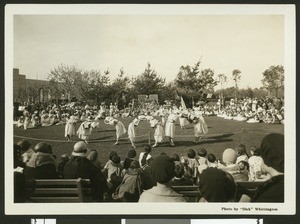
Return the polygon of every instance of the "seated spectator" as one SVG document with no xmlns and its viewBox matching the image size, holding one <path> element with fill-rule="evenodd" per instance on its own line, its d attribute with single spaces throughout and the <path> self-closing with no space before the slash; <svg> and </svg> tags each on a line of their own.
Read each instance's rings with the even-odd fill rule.
<svg viewBox="0 0 300 224">
<path fill-rule="evenodd" d="M 224 171 L 217 168 L 211 167 L 210 167 L 206 169 L 200 174 L 200 178 L 199 189 L 202 196 L 202 197 L 199 202 L 234 202 L 235 200 L 235 195 L 237 188 L 237 186 L 232 177 L 230 174 Z"/>
<path fill-rule="evenodd" d="M 144 148 L 144 152 L 141 152 L 139 156 L 139 163 L 142 168 L 143 166 L 142 162 L 143 163 L 150 158 L 151 158 L 151 154 L 150 154 L 152 150 L 151 145 L 145 145 Z M 143 162 L 141 161 L 144 160 Z"/>
<path fill-rule="evenodd" d="M 105 179 L 100 171 L 94 165 L 91 161 L 87 159 L 87 151 L 88 151 L 86 143 L 82 141 L 78 141 L 80 142 L 75 143 L 73 151 L 69 161 L 65 164 L 63 174 L 65 179 L 73 179 L 77 178 L 90 179 L 91 183 L 92 197 L 94 201 L 103 201 L 103 194 L 105 190 L 106 192 L 107 187 Z"/>
<path fill-rule="evenodd" d="M 120 200 L 126 202 L 138 202 L 140 196 L 142 192 L 143 186 L 143 180 L 141 170 L 138 161 L 132 161 L 129 168 L 128 168 L 126 173 L 121 183 L 118 187 L 116 191 L 112 196 L 114 200 Z"/>
<path fill-rule="evenodd" d="M 249 179 L 249 166 L 248 162 L 241 160 L 243 161 L 241 161 L 237 164 L 238 166 L 238 170 L 235 172 L 231 173 L 231 175 L 232 175 L 235 182 L 242 181 L 248 181 Z"/>
<path fill-rule="evenodd" d="M 198 172 L 201 173 L 202 173 L 202 171 L 208 167 L 207 163 L 208 165 L 207 159 L 206 157 L 207 153 L 206 149 L 202 148 L 201 148 L 198 153 L 199 157 L 198 158 L 198 164 L 199 164 L 198 168 Z"/>
<path fill-rule="evenodd" d="M 240 162 L 241 161 L 245 161 L 247 162 L 249 157 L 246 151 L 245 145 L 241 144 L 236 147 L 237 156 L 238 156 L 236 160 L 236 164 Z"/>
<path fill-rule="evenodd" d="M 230 148 L 228 148 L 224 150 L 222 158 L 223 162 L 223 166 L 219 166 L 219 168 L 229 173 L 232 173 L 237 171 L 238 169 L 238 167 L 236 163 L 237 155 L 236 151 Z"/>
<path fill-rule="evenodd" d="M 208 167 L 218 167 L 218 163 L 216 158 L 214 154 L 208 154 L 207 158 L 208 162 Z"/>
<path fill-rule="evenodd" d="M 23 173 L 23 170 L 26 165 L 22 160 L 22 150 L 20 146 L 15 144 L 14 145 L 14 159 L 13 161 L 14 165 L 14 169 L 16 169 L 16 171 Z"/>
<path fill-rule="evenodd" d="M 136 150 L 134 149 L 132 149 L 128 151 L 127 158 L 125 158 L 123 168 L 126 170 L 129 168 L 133 160 L 134 161 L 135 161 L 134 157 L 135 158 L 137 154 L 136 155 Z"/>
<path fill-rule="evenodd" d="M 188 179 L 184 177 L 184 168 L 182 164 L 180 163 L 176 163 L 175 161 L 175 174 L 173 180 L 171 182 L 171 186 L 180 186 L 189 185 L 193 185 L 193 181 L 194 182 L 192 178 Z"/>
<path fill-rule="evenodd" d="M 146 160 L 145 164 L 143 163 L 142 162 L 143 167 L 142 165 L 142 171 L 144 182 L 144 190 L 147 190 L 151 188 L 156 185 L 156 181 L 153 178 L 151 174 L 151 165 L 153 161 L 153 157 L 152 157 L 147 160 Z"/>
<path fill-rule="evenodd" d="M 27 163 L 34 152 L 34 151 L 31 147 L 31 145 L 29 141 L 25 140 L 21 140 L 16 144 L 20 146 L 22 150 L 22 154 L 23 162 Z"/>
<path fill-rule="evenodd" d="M 178 154 L 173 154 L 169 157 L 176 163 L 177 162 L 180 162 L 180 158 Z"/>
<path fill-rule="evenodd" d="M 177 193 L 172 189 L 170 184 L 175 173 L 175 164 L 172 159 L 167 156 L 164 156 L 160 155 L 154 159 L 151 165 L 151 173 L 153 178 L 157 183 L 157 185 L 148 190 L 146 190 L 142 193 L 140 197 L 139 202 L 186 202 L 186 201 L 183 197 L 183 196 Z"/>
<path fill-rule="evenodd" d="M 122 168 L 120 162 L 120 157 L 117 155 L 113 155 L 111 159 L 106 164 L 104 168 L 104 170 L 107 170 L 107 183 L 108 187 L 112 194 L 116 189 L 118 187 L 122 180 Z"/>
<path fill-rule="evenodd" d="M 268 173 L 272 177 L 267 182 L 257 189 L 256 193 L 252 199 L 252 202 L 284 202 L 284 135 L 276 133 L 266 135 L 262 140 L 259 152 L 264 162 L 262 166 L 264 171 Z"/>
<path fill-rule="evenodd" d="M 250 148 L 250 152 L 252 156 L 250 157 L 248 161 L 249 165 L 249 181 L 258 181 L 263 179 L 262 164 L 263 166 L 263 159 L 258 155 L 259 149 L 258 149 L 254 146 Z"/>
<path fill-rule="evenodd" d="M 194 177 L 193 172 L 194 174 L 194 170 L 191 169 L 188 164 L 188 159 L 186 157 L 182 157 L 180 163 L 183 165 L 184 169 L 184 177 L 188 179 L 192 178 Z"/>
<path fill-rule="evenodd" d="M 196 158 L 196 153 L 193 149 L 189 149 L 187 153 L 187 156 L 188 166 L 191 168 L 193 177 L 195 181 L 197 178 L 198 168 L 199 164 Z"/>
<path fill-rule="evenodd" d="M 62 156 L 61 154 L 60 161 L 58 163 L 58 174 L 59 178 L 63 178 L 63 172 L 65 164 L 69 161 L 69 156 L 67 154 L 63 154 Z"/>
<path fill-rule="evenodd" d="M 98 154 L 97 150 L 93 150 L 95 149 L 91 150 L 88 156 L 87 157 L 100 171 L 102 168 L 100 160 L 98 158 Z"/>
<path fill-rule="evenodd" d="M 56 161 L 53 154 L 51 146 L 49 144 L 42 142 L 41 142 L 36 145 L 34 149 L 36 151 L 32 155 L 30 159 L 26 164 L 26 166 L 24 170 L 25 175 L 27 179 L 54 179 L 58 178 L 57 167 Z"/>
</svg>

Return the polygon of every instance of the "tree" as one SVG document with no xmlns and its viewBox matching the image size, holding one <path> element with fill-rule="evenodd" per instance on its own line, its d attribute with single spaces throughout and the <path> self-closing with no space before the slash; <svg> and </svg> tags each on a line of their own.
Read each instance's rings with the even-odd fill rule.
<svg viewBox="0 0 300 224">
<path fill-rule="evenodd" d="M 165 84 L 165 78 L 163 78 L 157 75 L 156 71 L 153 68 L 152 70 L 151 66 L 149 62 L 143 73 L 138 76 L 137 76 L 135 80 L 133 80 L 133 87 L 135 94 L 147 94 L 145 95 L 154 94 L 160 94 L 160 92 L 162 88 Z"/>
<path fill-rule="evenodd" d="M 121 68 L 119 73 L 116 79 L 109 85 L 108 89 L 109 94 L 108 97 L 109 97 L 111 102 L 115 102 L 122 108 L 123 108 L 127 105 L 128 97 L 129 87 L 130 83 L 130 79 L 126 76 L 125 77 L 124 72 L 122 68 Z"/>
<path fill-rule="evenodd" d="M 213 75 L 214 77 L 214 71 L 212 69 L 208 68 L 201 71 L 201 79 L 199 80 L 201 84 L 202 85 L 204 90 L 211 93 L 214 91 L 214 87 L 216 86 L 218 82 L 214 80 Z"/>
<path fill-rule="evenodd" d="M 223 90 L 223 86 L 227 81 L 227 76 L 224 74 L 219 74 L 218 77 L 218 82 L 220 83 L 221 87 L 220 97 L 221 101 L 221 105 L 224 105 L 224 99 Z"/>
<path fill-rule="evenodd" d="M 274 92 L 277 98 L 278 96 L 279 91 L 284 89 L 284 68 L 282 65 L 278 65 L 276 66 L 271 66 L 263 72 L 263 77 L 262 81 L 263 87 L 268 91 L 268 95 L 271 96 Z"/>
<path fill-rule="evenodd" d="M 234 69 L 232 72 L 233 79 L 235 82 L 235 94 L 234 99 L 235 97 L 235 102 L 237 102 L 237 98 L 238 84 L 239 80 L 240 82 L 241 76 L 241 71 L 237 69 Z"/>
<path fill-rule="evenodd" d="M 200 67 L 201 61 L 199 60 L 193 67 L 188 65 L 186 66 L 181 66 L 175 80 L 174 79 L 174 83 L 177 88 L 179 94 L 186 97 L 191 99 L 192 102 L 199 100 L 199 99 L 204 92 L 213 92 L 213 90 L 214 86 L 218 84 L 217 83 L 213 78 L 214 73 L 213 70 L 209 69 L 205 69 L 201 71 L 200 72 Z"/>
<path fill-rule="evenodd" d="M 74 96 L 78 98 L 82 98 L 82 90 L 83 90 L 88 87 L 88 72 L 84 72 L 76 66 L 70 66 L 62 64 L 61 63 L 58 67 L 51 70 L 48 76 L 48 78 L 52 83 L 52 85 L 56 84 L 58 85 L 62 85 L 63 89 L 65 93 L 71 96 Z"/>
</svg>

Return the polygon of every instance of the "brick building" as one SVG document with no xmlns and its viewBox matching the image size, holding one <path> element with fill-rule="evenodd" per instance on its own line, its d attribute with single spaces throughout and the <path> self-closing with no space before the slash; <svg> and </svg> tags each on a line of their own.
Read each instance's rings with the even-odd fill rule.
<svg viewBox="0 0 300 224">
<path fill-rule="evenodd" d="M 13 95 L 14 101 L 20 102 L 24 102 L 26 101 L 29 103 L 43 102 L 47 102 L 51 100 L 51 96 L 49 86 L 49 81 L 45 80 L 41 80 L 29 79 L 26 78 L 26 75 L 22 74 L 19 73 L 19 69 L 15 68 L 13 70 Z"/>
</svg>

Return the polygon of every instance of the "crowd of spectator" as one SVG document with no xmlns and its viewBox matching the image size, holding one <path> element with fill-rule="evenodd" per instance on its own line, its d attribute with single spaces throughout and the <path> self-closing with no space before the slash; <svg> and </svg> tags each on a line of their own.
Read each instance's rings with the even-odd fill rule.
<svg viewBox="0 0 300 224">
<path fill-rule="evenodd" d="M 15 179 L 14 184 L 15 202 L 24 202 L 29 199 L 23 195 L 25 186 L 24 181 L 34 179 L 70 179 L 79 178 L 90 179 L 93 201 L 98 202 L 186 202 L 185 198 L 171 187 L 191 185 L 198 186 L 202 197 L 199 202 L 237 202 L 241 201 L 262 202 L 284 202 L 284 136 L 280 134 L 269 134 L 262 139 L 260 147 L 251 147 L 248 154 L 245 146 L 241 144 L 235 147 L 224 149 L 221 160 L 204 148 L 200 148 L 197 153 L 194 149 L 187 150 L 187 155 L 182 155 L 162 153 L 155 157 L 151 155 L 152 149 L 150 145 L 144 145 L 144 151 L 138 155 L 135 149 L 129 150 L 126 158 L 122 158 L 114 151 L 110 152 L 106 163 L 102 165 L 99 160 L 97 150 L 89 150 L 86 143 L 82 141 L 75 143 L 69 155 L 65 154 L 57 158 L 53 153 L 52 148 L 49 144 L 41 142 L 32 147 L 29 141 L 23 140 L 14 145 L 14 171 Z M 238 198 L 236 196 L 238 181 L 264 181 L 263 185 L 253 194 Z"/>
</svg>

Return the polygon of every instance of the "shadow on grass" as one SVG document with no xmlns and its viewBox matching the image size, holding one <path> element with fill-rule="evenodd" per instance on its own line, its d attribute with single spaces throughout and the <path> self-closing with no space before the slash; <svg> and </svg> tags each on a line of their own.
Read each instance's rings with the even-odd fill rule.
<svg viewBox="0 0 300 224">
<path fill-rule="evenodd" d="M 103 140 L 112 138 L 115 136 L 102 136 L 104 137 L 90 139 L 89 141 L 92 141 L 90 142 L 94 141 Z M 110 141 L 115 141 L 115 139 L 113 139 Z"/>
<path fill-rule="evenodd" d="M 225 139 L 219 138 L 221 139 L 202 139 L 198 142 L 200 143 L 195 143 L 192 141 L 175 141 L 175 145 L 178 146 L 192 146 L 204 144 L 222 143 L 225 142 L 232 142 L 233 140 L 234 139 L 230 139 L 224 138 Z M 167 144 L 162 144 L 162 147 L 165 146 L 169 147 L 171 145 Z"/>
<path fill-rule="evenodd" d="M 205 136 L 201 139 L 218 139 L 227 138 L 234 135 L 233 133 L 227 133 L 225 134 L 218 134 L 206 136 Z"/>
</svg>

